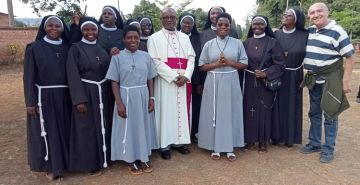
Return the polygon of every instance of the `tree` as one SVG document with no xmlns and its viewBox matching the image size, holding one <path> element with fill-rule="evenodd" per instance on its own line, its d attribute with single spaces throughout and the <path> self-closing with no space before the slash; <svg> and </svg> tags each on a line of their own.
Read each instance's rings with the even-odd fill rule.
<svg viewBox="0 0 360 185">
<path fill-rule="evenodd" d="M 144 15 L 149 16 L 152 18 L 153 22 L 153 26 L 155 30 L 159 30 L 161 29 L 160 14 L 161 8 L 172 7 L 177 11 L 177 16 L 184 12 L 188 12 L 192 13 L 196 16 L 198 28 L 202 28 L 205 23 L 206 18 L 207 14 L 200 8 L 194 9 L 190 9 L 186 10 L 186 7 L 194 0 L 185 0 L 179 4 L 175 5 L 173 4 L 169 4 L 169 0 L 162 1 L 156 0 L 155 3 L 152 3 L 148 0 L 141 0 L 139 4 L 135 6 L 133 13 L 127 15 L 126 17 L 129 18 L 137 18 Z"/>
<path fill-rule="evenodd" d="M 12 0 L 7 0 L 8 15 L 9 21 L 9 25 L 10 27 L 14 27 L 15 25 L 13 10 L 13 7 Z"/>
<path fill-rule="evenodd" d="M 66 23 L 70 23 L 71 18 L 74 13 L 77 12 L 81 14 L 84 14 L 81 9 L 80 4 L 81 2 L 85 2 L 87 0 L 21 0 L 22 2 L 26 4 L 30 4 L 31 8 L 33 8 L 34 12 L 35 13 L 40 17 L 43 12 L 51 12 L 55 10 L 55 9 L 60 9 L 56 14 L 64 18 L 64 19 Z"/>
<path fill-rule="evenodd" d="M 141 0 L 139 5 L 136 5 L 132 14 L 129 14 L 125 17 L 130 18 L 137 18 L 141 16 L 149 16 L 151 17 L 153 22 L 153 26 L 155 30 L 160 30 L 161 26 L 160 19 L 160 8 L 156 6 L 156 4 L 155 3 L 151 3 L 147 0 Z"/>
<path fill-rule="evenodd" d="M 333 19 L 347 31 L 351 38 L 356 39 L 360 39 L 360 16 L 358 16 L 360 13 L 360 0 L 289 0 L 289 7 L 296 7 L 302 10 L 306 15 L 308 9 L 313 3 L 318 2 L 323 2 L 329 7 L 330 13 L 330 18 Z M 270 24 L 274 27 L 279 27 L 282 13 L 286 10 L 286 0 L 257 0 L 258 5 L 257 14 L 261 14 L 269 17 Z"/>
<path fill-rule="evenodd" d="M 191 13 L 196 17 L 196 24 L 199 31 L 203 31 L 202 30 L 206 22 L 207 16 L 207 12 L 206 12 L 200 8 L 196 8 L 198 9 L 191 9 L 187 11 Z"/>
</svg>

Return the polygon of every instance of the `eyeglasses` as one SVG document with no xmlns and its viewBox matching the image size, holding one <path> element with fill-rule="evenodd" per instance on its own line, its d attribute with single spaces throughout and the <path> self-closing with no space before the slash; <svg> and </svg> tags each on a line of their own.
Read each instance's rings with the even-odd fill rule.
<svg viewBox="0 0 360 185">
<path fill-rule="evenodd" d="M 176 16 L 165 16 L 161 18 L 164 20 L 171 20 L 172 21 L 176 20 Z"/>
</svg>

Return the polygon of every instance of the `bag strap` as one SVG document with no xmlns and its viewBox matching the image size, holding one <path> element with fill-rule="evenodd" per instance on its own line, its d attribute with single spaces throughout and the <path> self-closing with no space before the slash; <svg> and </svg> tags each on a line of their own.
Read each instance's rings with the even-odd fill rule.
<svg viewBox="0 0 360 185">
<path fill-rule="evenodd" d="M 270 38 L 271 37 L 267 36 L 265 42 L 265 46 L 263 50 L 262 55 L 261 61 L 259 65 L 259 69 L 260 71 L 265 63 L 265 54 L 268 48 Z"/>
</svg>

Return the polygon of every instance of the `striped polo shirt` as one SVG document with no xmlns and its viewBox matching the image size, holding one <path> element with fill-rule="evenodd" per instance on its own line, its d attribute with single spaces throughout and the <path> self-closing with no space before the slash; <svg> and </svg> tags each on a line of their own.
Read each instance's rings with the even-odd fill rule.
<svg viewBox="0 0 360 185">
<path fill-rule="evenodd" d="M 318 30 L 315 25 L 308 27 L 309 34 L 306 49 L 306 54 L 304 60 L 304 69 L 312 71 L 316 71 L 318 67 L 322 67 L 325 66 L 330 65 L 338 61 L 343 57 L 349 57 L 353 55 L 355 51 L 345 30 L 341 26 L 337 25 L 333 19 L 327 26 Z"/>
</svg>

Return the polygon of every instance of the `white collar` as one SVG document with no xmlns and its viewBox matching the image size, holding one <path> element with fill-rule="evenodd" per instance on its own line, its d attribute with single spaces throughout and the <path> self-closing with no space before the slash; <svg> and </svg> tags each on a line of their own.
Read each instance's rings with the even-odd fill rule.
<svg viewBox="0 0 360 185">
<path fill-rule="evenodd" d="M 45 35 L 43 39 L 45 40 L 43 41 L 47 41 L 45 42 L 56 45 L 61 45 L 63 41 L 59 36 L 59 40 L 57 41 L 48 39 Z"/>
<path fill-rule="evenodd" d="M 91 41 L 86 40 L 83 36 L 81 40 L 81 41 L 87 44 L 93 45 L 97 43 L 97 40 Z"/>
<path fill-rule="evenodd" d="M 229 35 L 228 35 L 223 39 L 222 40 L 220 36 L 215 37 L 217 38 L 216 39 L 220 41 L 224 41 L 228 39 L 229 37 Z"/>
<path fill-rule="evenodd" d="M 296 27 L 294 27 L 294 28 L 290 30 L 286 30 L 284 26 L 282 29 L 284 33 L 289 34 L 290 34 L 296 31 Z"/>
<path fill-rule="evenodd" d="M 177 30 L 176 29 L 173 31 L 168 30 L 164 28 L 161 29 L 167 34 L 177 34 Z"/>
<path fill-rule="evenodd" d="M 144 40 L 148 40 L 149 38 L 149 36 L 143 37 L 145 36 L 141 36 L 140 39 Z"/>
<path fill-rule="evenodd" d="M 211 29 L 215 31 L 218 29 L 211 24 Z"/>
<path fill-rule="evenodd" d="M 255 35 L 255 33 L 253 37 L 256 38 L 262 38 L 266 36 L 265 31 L 264 33 L 260 35 Z"/>
<path fill-rule="evenodd" d="M 181 30 L 179 31 L 189 36 L 190 37 L 191 36 L 191 32 L 188 34 L 187 34 Z"/>
<path fill-rule="evenodd" d="M 137 52 L 138 50 L 137 48 L 137 50 L 133 52 L 129 50 L 126 48 L 124 48 L 124 50 L 126 53 L 133 54 Z"/>
<path fill-rule="evenodd" d="M 116 31 L 117 29 L 117 27 L 116 26 L 112 28 L 105 27 L 104 24 L 101 24 L 101 26 L 104 30 L 111 31 Z"/>
</svg>

